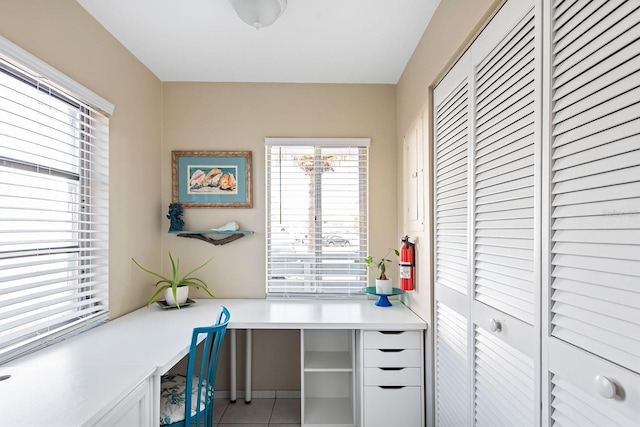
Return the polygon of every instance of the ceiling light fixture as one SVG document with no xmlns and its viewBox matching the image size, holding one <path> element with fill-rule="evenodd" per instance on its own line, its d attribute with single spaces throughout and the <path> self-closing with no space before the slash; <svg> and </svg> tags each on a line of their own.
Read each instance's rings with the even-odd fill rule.
<svg viewBox="0 0 640 427">
<path fill-rule="evenodd" d="M 278 19 L 285 9 L 287 4 L 287 0 L 230 0 L 233 7 L 242 21 L 254 27 L 258 30 L 263 27 L 266 27 L 272 24 Z"/>
</svg>

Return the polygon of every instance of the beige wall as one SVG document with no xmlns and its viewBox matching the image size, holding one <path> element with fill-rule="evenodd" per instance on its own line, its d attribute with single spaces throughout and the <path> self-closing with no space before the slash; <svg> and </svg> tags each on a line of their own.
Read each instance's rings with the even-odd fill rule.
<svg viewBox="0 0 640 427">
<path fill-rule="evenodd" d="M 417 118 L 423 115 L 423 131 L 425 159 L 424 163 L 425 189 L 428 195 L 425 199 L 425 232 L 412 232 L 407 230 L 407 225 L 400 221 L 398 235 L 407 234 L 415 239 L 417 257 L 416 261 L 418 281 L 415 292 L 408 293 L 403 301 L 425 320 L 431 319 L 432 272 L 431 257 L 432 240 L 430 235 L 431 205 L 432 196 L 430 179 L 431 173 L 432 157 L 431 96 L 433 88 L 446 72 L 451 67 L 502 2 L 504 0 L 442 0 L 437 9 L 397 84 L 397 121 L 398 161 L 402 162 L 402 144 L 403 138 Z M 399 201 L 399 210 L 404 201 Z M 404 183 L 399 179 L 399 186 Z"/>
<path fill-rule="evenodd" d="M 205 279 L 215 296 L 221 298 L 265 298 L 265 160 L 264 137 L 371 137 L 370 162 L 370 198 L 371 250 L 379 252 L 396 242 L 397 218 L 395 209 L 388 207 L 395 201 L 397 182 L 395 136 L 395 85 L 252 84 L 230 83 L 183 83 L 163 84 L 162 169 L 162 205 L 167 206 L 171 201 L 171 150 L 251 150 L 253 160 L 253 209 L 185 209 L 185 229 L 209 229 L 235 219 L 243 229 L 256 232 L 226 246 L 214 246 L 204 242 L 163 234 L 164 247 L 194 265 L 211 256 L 216 258 L 197 276 Z M 255 331 L 254 336 L 254 353 L 261 356 L 254 358 L 254 389 L 300 389 L 298 331 L 275 332 Z M 218 377 L 224 390 L 227 384 L 227 374 Z M 243 340 L 238 338 L 240 354 L 244 351 Z M 238 384 L 243 384 L 241 361 Z M 227 369 L 223 361 L 221 371 Z M 163 223 L 168 229 L 168 219 Z"/>
<path fill-rule="evenodd" d="M 73 0 L 0 0 L 0 35 L 6 38 L 77 81 L 115 105 L 115 111 L 110 120 L 110 316 L 114 318 L 144 305 L 149 296 L 149 288 L 139 285 L 143 276 L 132 268 L 131 257 L 140 258 L 153 268 L 157 268 L 160 262 L 161 226 L 160 149 L 161 132 L 160 117 L 162 101 L 161 82 Z"/>
</svg>

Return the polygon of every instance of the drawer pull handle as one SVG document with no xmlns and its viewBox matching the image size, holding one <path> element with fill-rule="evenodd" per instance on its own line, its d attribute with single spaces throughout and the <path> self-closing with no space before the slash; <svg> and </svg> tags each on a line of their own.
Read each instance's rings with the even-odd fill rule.
<svg viewBox="0 0 640 427">
<path fill-rule="evenodd" d="M 380 367 L 379 369 L 383 370 L 384 371 L 399 371 L 405 369 L 401 367 Z"/>
<path fill-rule="evenodd" d="M 380 333 L 388 335 L 396 335 L 404 333 L 404 331 L 379 331 Z"/>
<path fill-rule="evenodd" d="M 606 377 L 601 375 L 597 375 L 594 380 L 595 387 L 599 395 L 606 399 L 610 399 L 614 398 L 617 392 L 617 387 L 615 382 Z"/>
<path fill-rule="evenodd" d="M 406 386 L 378 386 L 379 388 L 384 389 L 401 389 L 405 387 Z"/>
<path fill-rule="evenodd" d="M 490 327 L 491 331 L 500 333 L 502 329 L 502 326 L 500 322 L 498 320 L 491 318 L 490 321 Z"/>
<path fill-rule="evenodd" d="M 387 353 L 395 353 L 404 351 L 404 349 L 379 349 L 379 351 Z"/>
</svg>

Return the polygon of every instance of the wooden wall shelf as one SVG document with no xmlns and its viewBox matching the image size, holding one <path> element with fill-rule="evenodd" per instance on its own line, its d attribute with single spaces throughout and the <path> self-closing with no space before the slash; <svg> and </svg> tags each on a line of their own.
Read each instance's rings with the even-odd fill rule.
<svg viewBox="0 0 640 427">
<path fill-rule="evenodd" d="M 253 231 L 240 230 L 230 231 L 232 230 L 218 231 L 211 230 L 199 231 L 187 231 L 189 230 L 173 231 L 169 230 L 169 234 L 174 234 L 180 237 L 191 238 L 204 241 L 217 246 L 227 244 L 239 239 L 249 234 L 253 234 Z M 213 235 L 222 236 L 226 236 L 216 238 L 212 237 Z"/>
</svg>

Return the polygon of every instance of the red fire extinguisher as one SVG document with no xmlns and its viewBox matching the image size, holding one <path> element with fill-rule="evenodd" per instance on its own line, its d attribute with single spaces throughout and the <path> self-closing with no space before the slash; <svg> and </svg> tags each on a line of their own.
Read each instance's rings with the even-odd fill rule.
<svg viewBox="0 0 640 427">
<path fill-rule="evenodd" d="M 415 256 L 415 244 L 410 242 L 408 236 L 405 236 L 402 240 L 402 245 L 400 253 L 399 274 L 400 272 L 400 288 L 405 291 L 410 290 L 414 290 L 414 278 Z"/>
</svg>

